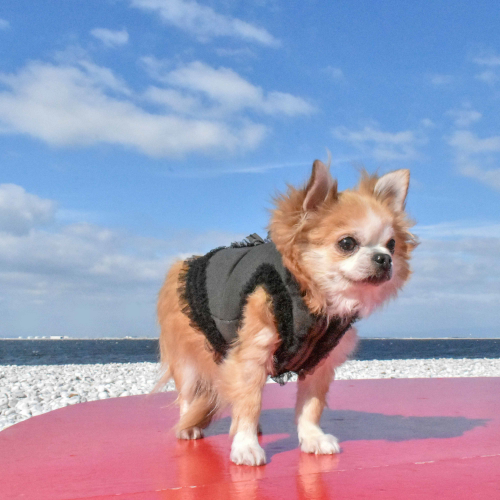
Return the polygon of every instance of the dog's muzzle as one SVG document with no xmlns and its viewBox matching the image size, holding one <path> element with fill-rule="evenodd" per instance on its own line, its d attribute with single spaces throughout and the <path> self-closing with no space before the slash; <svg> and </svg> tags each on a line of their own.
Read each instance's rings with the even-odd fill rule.
<svg viewBox="0 0 500 500">
<path fill-rule="evenodd" d="M 389 280 L 392 276 L 392 259 L 390 255 L 385 253 L 377 253 L 372 256 L 372 261 L 375 269 L 375 273 L 364 281 L 373 284 L 380 284 L 384 282 Z"/>
</svg>

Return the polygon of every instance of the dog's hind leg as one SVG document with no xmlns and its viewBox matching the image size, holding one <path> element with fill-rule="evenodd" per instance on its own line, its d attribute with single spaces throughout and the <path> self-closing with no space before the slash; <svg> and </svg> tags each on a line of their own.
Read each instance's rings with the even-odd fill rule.
<svg viewBox="0 0 500 500">
<path fill-rule="evenodd" d="M 302 451 L 309 453 L 322 454 L 331 454 L 340 452 L 340 447 L 335 436 L 323 432 L 319 425 L 321 415 L 326 404 L 326 396 L 336 368 L 346 361 L 348 356 L 356 346 L 357 338 L 356 330 L 352 327 L 344 336 L 339 344 L 324 361 L 317 366 L 314 372 L 298 382 L 298 387 L 296 409 L 296 418 L 299 441 Z"/>
<path fill-rule="evenodd" d="M 197 372 L 189 364 L 185 364 L 182 370 L 182 380 L 176 381 L 179 393 L 180 418 L 176 428 L 176 434 L 179 439 L 199 439 L 203 437 L 202 430 L 208 426 L 217 409 L 218 403 L 216 395 L 208 383 L 204 383 Z"/>
<path fill-rule="evenodd" d="M 197 439 L 202 437 L 202 429 L 207 426 L 217 409 L 217 398 L 212 388 L 213 373 L 217 368 L 212 355 L 206 348 L 206 339 L 201 333 L 191 326 L 189 317 L 183 312 L 183 305 L 179 300 L 180 277 L 185 270 L 186 262 L 178 261 L 171 268 L 159 295 L 158 304 L 158 320 L 161 328 L 160 341 L 161 364 L 164 373 L 155 389 L 160 390 L 172 376 L 179 394 L 178 401 L 180 408 L 180 419 L 175 429 L 178 437 L 184 439 Z"/>
<path fill-rule="evenodd" d="M 185 399 L 180 398 L 180 418 L 176 428 L 176 436 L 180 439 L 199 439 L 203 437 L 203 429 L 209 425 L 217 409 L 217 401 L 215 396 L 205 391 L 197 396 L 189 404 Z"/>
</svg>

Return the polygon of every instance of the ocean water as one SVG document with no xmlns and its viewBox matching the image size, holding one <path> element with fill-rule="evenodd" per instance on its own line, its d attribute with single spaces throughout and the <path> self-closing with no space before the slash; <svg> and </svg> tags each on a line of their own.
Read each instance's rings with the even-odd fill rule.
<svg viewBox="0 0 500 500">
<path fill-rule="evenodd" d="M 137 362 L 157 362 L 159 357 L 158 339 L 64 339 L 58 340 L 46 339 L 20 340 L 0 339 L 0 365 L 97 364 Z M 365 338 L 360 341 L 358 349 L 353 358 L 359 360 L 420 359 L 441 358 L 500 358 L 500 339 L 381 339 Z"/>
</svg>

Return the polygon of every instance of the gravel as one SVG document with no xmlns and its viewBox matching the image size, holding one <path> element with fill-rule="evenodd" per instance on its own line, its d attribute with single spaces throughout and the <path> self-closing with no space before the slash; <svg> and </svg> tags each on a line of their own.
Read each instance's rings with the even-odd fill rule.
<svg viewBox="0 0 500 500">
<path fill-rule="evenodd" d="M 59 408 L 88 401 L 149 393 L 157 380 L 158 372 L 158 363 L 111 363 L 90 365 L 0 366 L 0 430 L 27 419 Z M 337 370 L 336 379 L 426 378 L 437 377 L 500 377 L 500 359 L 416 359 L 412 360 L 367 361 L 349 361 Z M 170 382 L 166 389 L 174 390 L 173 382 Z"/>
</svg>

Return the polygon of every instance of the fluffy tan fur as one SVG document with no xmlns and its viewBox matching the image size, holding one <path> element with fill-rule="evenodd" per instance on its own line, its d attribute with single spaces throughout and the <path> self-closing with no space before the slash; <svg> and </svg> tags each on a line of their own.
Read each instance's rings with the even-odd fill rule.
<svg viewBox="0 0 500 500">
<path fill-rule="evenodd" d="M 305 249 L 312 247 L 329 245 L 333 248 L 338 238 L 343 234 L 348 234 L 353 227 L 362 222 L 368 210 L 373 210 L 377 216 L 391 224 L 394 229 L 396 244 L 396 258 L 400 261 L 399 280 L 403 283 L 407 281 L 410 274 L 409 261 L 411 253 L 417 244 L 415 236 L 409 230 L 414 224 L 404 211 L 394 212 L 390 207 L 391 196 L 382 197 L 375 194 L 374 190 L 379 177 L 375 175 L 371 176 L 362 170 L 360 181 L 356 189 L 337 192 L 337 182 L 333 184 L 323 202 L 313 211 L 304 212 L 303 205 L 308 186 L 299 189 L 289 186 L 286 194 L 278 195 L 275 199 L 276 208 L 272 213 L 271 221 L 269 226 L 271 238 L 283 257 L 284 264 L 294 275 L 305 292 L 306 301 L 310 310 L 316 313 L 326 313 L 328 308 L 327 299 L 321 291 L 312 277 L 312 273 L 304 259 Z M 343 255 L 337 253 L 331 258 L 343 259 Z"/>
<path fill-rule="evenodd" d="M 397 171 L 381 178 L 363 173 L 356 189 L 340 192 L 323 163 L 316 161 L 308 184 L 302 189 L 289 187 L 288 192 L 277 197 L 269 226 L 271 238 L 280 252 L 284 263 L 299 283 L 311 312 L 330 315 L 346 312 L 368 311 L 394 295 L 409 278 L 409 259 L 416 242 L 409 229 L 412 224 L 403 210 L 409 176 L 408 171 Z M 179 394 L 180 419 L 176 427 L 177 437 L 185 439 L 202 438 L 202 430 L 225 404 L 232 407 L 231 433 L 234 437 L 231 453 L 232 462 L 257 466 L 265 463 L 265 455 L 257 440 L 257 433 L 262 390 L 268 376 L 273 374 L 273 354 L 280 344 L 270 300 L 264 288 L 259 288 L 248 298 L 237 340 L 222 363 L 216 365 L 212 353 L 207 348 L 205 335 L 191 326 L 188 317 L 182 312 L 178 297 L 179 277 L 186 263 L 178 262 L 173 265 L 159 294 L 158 315 L 161 332 L 160 338 L 161 358 L 164 374 L 157 386 L 158 390 L 172 376 Z M 319 420 L 325 404 L 326 395 L 336 367 L 343 363 L 355 347 L 357 337 L 354 329 L 350 329 L 336 348 L 315 370 L 299 383 L 296 412 L 299 437 L 302 450 L 311 453 L 335 453 L 340 449 L 334 437 L 323 433 L 319 426 Z M 397 242 L 393 257 L 395 275 L 386 283 L 376 286 L 352 280 L 342 269 L 349 257 L 336 246 L 340 238 L 356 233 L 358 238 L 374 239 L 372 225 L 381 227 L 381 234 L 389 234 Z M 376 241 L 365 245 L 380 245 L 386 242 Z M 351 267 L 358 271 L 354 260 Z"/>
</svg>

